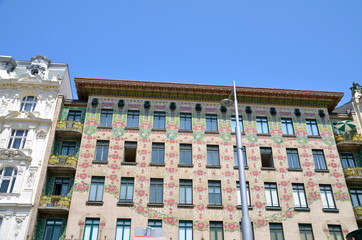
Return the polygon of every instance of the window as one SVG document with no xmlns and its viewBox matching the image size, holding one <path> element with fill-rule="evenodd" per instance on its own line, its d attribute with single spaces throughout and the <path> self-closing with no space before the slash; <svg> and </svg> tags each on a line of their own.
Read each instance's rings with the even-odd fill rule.
<svg viewBox="0 0 362 240">
<path fill-rule="evenodd" d="M 219 146 L 213 145 L 207 145 L 207 165 L 212 166 L 220 166 L 219 157 Z"/>
<path fill-rule="evenodd" d="M 269 223 L 270 232 L 271 238 L 269 239 L 274 240 L 284 240 L 283 228 L 282 223 Z"/>
<path fill-rule="evenodd" d="M 223 222 L 210 221 L 209 225 L 210 227 L 210 240 L 222 240 L 224 239 L 223 232 Z"/>
<path fill-rule="evenodd" d="M 29 112 L 34 111 L 35 108 L 37 103 L 37 98 L 34 96 L 27 96 L 23 98 L 21 104 L 20 111 L 27 111 Z"/>
<path fill-rule="evenodd" d="M 69 155 L 74 156 L 76 153 L 76 142 L 68 141 L 64 141 L 63 143 L 62 141 L 62 146 L 60 155 Z"/>
<path fill-rule="evenodd" d="M 44 234 L 42 239 L 45 240 L 58 240 L 60 237 L 63 224 L 63 220 L 61 219 L 47 219 Z"/>
<path fill-rule="evenodd" d="M 238 180 L 237 183 L 237 202 L 238 206 L 241 206 L 242 205 L 241 202 L 240 185 L 239 181 Z M 250 195 L 249 182 L 246 182 L 247 194 L 247 200 L 248 206 L 252 206 L 251 205 Z"/>
<path fill-rule="evenodd" d="M 164 112 L 154 112 L 154 121 L 153 128 L 156 129 L 165 129 L 166 113 Z"/>
<path fill-rule="evenodd" d="M 70 180 L 69 178 L 55 178 L 53 191 L 53 195 L 61 195 L 66 196 L 68 193 L 69 192 Z"/>
<path fill-rule="evenodd" d="M 116 240 L 129 240 L 130 238 L 131 224 L 131 220 L 129 219 L 117 219 L 116 234 Z"/>
<path fill-rule="evenodd" d="M 80 122 L 81 120 L 82 111 L 70 110 L 69 109 L 67 120 L 70 121 L 76 121 Z"/>
<path fill-rule="evenodd" d="M 293 194 L 295 206 L 297 208 L 306 208 L 308 207 L 306 199 L 304 185 L 302 184 L 292 184 Z"/>
<path fill-rule="evenodd" d="M 112 125 L 113 110 L 111 109 L 101 109 L 100 124 L 100 126 L 105 127 L 111 127 Z"/>
<path fill-rule="evenodd" d="M 17 169 L 15 168 L 10 167 L 6 167 L 0 170 L 0 193 L 12 193 L 16 178 L 17 174 Z"/>
<path fill-rule="evenodd" d="M 353 207 L 362 206 L 362 189 L 358 188 L 350 188 L 350 194 Z"/>
<path fill-rule="evenodd" d="M 261 147 L 260 150 L 261 155 L 262 167 L 270 168 L 274 168 L 273 158 L 272 153 L 272 149 L 268 147 Z"/>
<path fill-rule="evenodd" d="M 155 164 L 164 164 L 164 157 L 165 147 L 164 143 L 153 143 L 152 146 L 152 163 Z"/>
<path fill-rule="evenodd" d="M 105 178 L 103 177 L 92 177 L 91 182 L 91 186 L 89 196 L 89 201 L 94 201 L 101 202 L 103 198 L 103 194 L 104 184 Z"/>
<path fill-rule="evenodd" d="M 86 218 L 84 229 L 84 231 L 83 240 L 98 240 L 98 236 L 100 220 L 99 218 Z"/>
<path fill-rule="evenodd" d="M 137 146 L 137 142 L 125 142 L 125 144 L 124 162 L 134 162 L 135 164 L 136 160 Z"/>
<path fill-rule="evenodd" d="M 190 113 L 180 113 L 180 130 L 192 130 L 192 114 Z"/>
<path fill-rule="evenodd" d="M 286 149 L 288 161 L 288 165 L 290 169 L 300 169 L 300 165 L 298 151 L 297 149 Z"/>
<path fill-rule="evenodd" d="M 328 209 L 334 209 L 336 208 L 333 196 L 333 194 L 332 190 L 331 185 L 320 185 L 320 189 L 322 202 L 323 204 L 323 208 Z"/>
<path fill-rule="evenodd" d="M 344 240 L 344 239 L 341 227 L 340 225 L 328 225 L 329 235 L 330 239 L 333 240 Z"/>
<path fill-rule="evenodd" d="M 314 240 L 313 231 L 312 229 L 312 225 L 310 224 L 299 224 L 299 229 L 301 240 Z"/>
<path fill-rule="evenodd" d="M 356 166 L 355 163 L 354 159 L 353 154 L 341 154 L 341 158 L 342 166 L 344 169 L 347 168 L 354 168 Z"/>
<path fill-rule="evenodd" d="M 209 180 L 208 183 L 208 190 L 209 204 L 212 205 L 220 205 L 222 204 L 221 191 L 221 182 L 219 181 L 213 181 Z"/>
<path fill-rule="evenodd" d="M 163 202 L 163 179 L 151 179 L 150 184 L 150 196 L 149 203 L 158 203 L 162 204 Z"/>
<path fill-rule="evenodd" d="M 192 145 L 190 144 L 180 144 L 180 164 L 185 165 L 191 165 L 192 163 Z"/>
<path fill-rule="evenodd" d="M 119 202 L 120 201 L 122 203 L 132 203 L 133 201 L 134 183 L 134 178 L 128 177 L 122 177 L 121 180 L 120 198 Z"/>
<path fill-rule="evenodd" d="M 278 196 L 277 187 L 276 183 L 265 183 L 264 185 L 267 205 L 265 206 L 270 207 L 279 207 L 279 203 Z"/>
<path fill-rule="evenodd" d="M 26 140 L 28 132 L 28 130 L 12 130 L 10 139 L 9 143 L 8 148 L 19 149 L 23 149 L 25 145 Z"/>
<path fill-rule="evenodd" d="M 95 161 L 98 161 L 107 162 L 108 157 L 109 145 L 109 141 L 105 140 L 97 140 L 96 146 L 96 150 Z"/>
<path fill-rule="evenodd" d="M 231 129 L 234 134 L 235 133 L 236 125 L 236 117 L 237 116 L 233 115 L 231 117 L 231 126 L 232 124 Z M 244 131 L 243 122 L 242 116 L 240 115 L 239 115 L 239 122 L 241 133 L 245 132 Z"/>
<path fill-rule="evenodd" d="M 139 111 L 129 110 L 127 116 L 127 127 L 130 128 L 138 128 L 139 124 Z"/>
<path fill-rule="evenodd" d="M 155 228 L 162 228 L 162 220 L 155 220 L 149 219 L 148 222 L 148 227 Z"/>
<path fill-rule="evenodd" d="M 286 118 L 282 118 L 281 121 L 282 124 L 282 128 L 283 134 L 288 135 L 294 135 L 294 131 L 292 119 Z"/>
<path fill-rule="evenodd" d="M 308 135 L 311 136 L 319 136 L 318 128 L 317 123 L 317 121 L 315 120 L 310 119 L 306 119 L 306 123 Z"/>
<path fill-rule="evenodd" d="M 180 198 L 179 203 L 182 204 L 191 204 L 193 203 L 192 184 L 192 180 L 180 180 Z"/>
<path fill-rule="evenodd" d="M 323 150 L 312 150 L 313 157 L 315 166 L 316 171 L 317 170 L 327 170 L 327 169 L 324 156 Z"/>
<path fill-rule="evenodd" d="M 258 133 L 263 134 L 269 134 L 268 121 L 269 120 L 265 117 L 256 117 L 257 127 L 257 129 Z"/>
<path fill-rule="evenodd" d="M 181 221 L 180 219 L 179 224 L 179 240 L 192 240 L 193 238 L 193 222 L 191 221 Z"/>
<path fill-rule="evenodd" d="M 233 147 L 234 155 L 234 167 L 238 167 L 239 165 L 239 163 L 237 153 L 237 147 L 235 146 Z M 243 158 L 244 162 L 244 167 L 247 167 L 247 163 L 246 150 L 244 146 L 242 149 Z"/>
<path fill-rule="evenodd" d="M 206 131 L 218 131 L 217 116 L 218 115 L 212 114 L 206 114 Z"/>
</svg>

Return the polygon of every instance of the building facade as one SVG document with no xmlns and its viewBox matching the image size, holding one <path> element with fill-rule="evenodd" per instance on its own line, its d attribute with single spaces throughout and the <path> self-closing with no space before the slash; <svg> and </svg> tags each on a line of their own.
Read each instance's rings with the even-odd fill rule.
<svg viewBox="0 0 362 240">
<path fill-rule="evenodd" d="M 71 204 L 56 218 L 56 211 L 51 214 L 49 223 L 40 224 L 38 236 L 45 236 L 46 229 L 56 234 L 55 220 L 67 218 L 67 226 L 62 238 L 69 239 L 133 239 L 138 228 L 162 229 L 162 235 L 170 239 L 202 239 L 206 240 L 241 239 L 239 222 L 241 217 L 238 182 L 238 167 L 234 157 L 235 141 L 234 127 L 235 123 L 235 112 L 233 108 L 221 108 L 219 101 L 229 95 L 231 87 L 223 86 L 77 78 L 75 82 L 79 98 L 78 109 L 72 110 L 81 112 L 80 122 L 85 121 L 81 134 L 59 134 L 52 155 L 59 155 L 58 145 L 62 155 L 75 155 L 78 161 L 76 172 L 64 171 L 59 178 L 69 178 L 68 185 L 64 181 L 61 185 L 47 184 L 54 187 L 72 185 Z M 244 153 L 246 157 L 246 177 L 248 182 L 249 212 L 252 220 L 255 239 L 295 239 L 298 235 L 305 239 L 340 239 L 357 227 L 329 116 L 344 94 L 336 92 L 328 92 L 237 87 L 237 91 L 243 135 Z M 70 108 L 78 106 L 70 104 L 68 108 L 63 107 L 62 118 L 69 119 Z M 73 142 L 74 152 L 69 153 L 69 142 Z M 45 203 L 44 207 L 55 207 L 52 203 Z"/>
<path fill-rule="evenodd" d="M 45 56 L 37 55 L 29 61 L 19 61 L 7 56 L 0 56 L 0 94 L 1 98 L 0 109 L 0 231 L 0 239 L 27 239 L 27 233 L 33 226 L 36 218 L 37 204 L 39 200 L 39 191 L 42 187 L 48 156 L 50 152 L 49 147 L 52 142 L 52 129 L 56 124 L 59 111 L 57 107 L 61 101 L 60 93 L 68 98 L 72 98 L 67 64 L 53 63 Z"/>
</svg>

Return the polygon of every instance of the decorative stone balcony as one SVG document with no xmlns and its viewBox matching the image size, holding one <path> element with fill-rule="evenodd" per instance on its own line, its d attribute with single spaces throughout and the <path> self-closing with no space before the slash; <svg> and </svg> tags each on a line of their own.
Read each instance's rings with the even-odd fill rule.
<svg viewBox="0 0 362 240">
<path fill-rule="evenodd" d="M 361 221 L 362 219 L 362 206 L 356 206 L 358 207 L 353 207 L 353 208 L 355 215 L 357 221 Z"/>
<path fill-rule="evenodd" d="M 344 169 L 344 173 L 346 180 L 346 181 L 351 182 L 355 182 L 353 183 L 360 182 L 362 183 L 362 168 L 360 167 L 355 167 L 353 168 L 348 168 Z"/>
<path fill-rule="evenodd" d="M 75 171 L 77 166 L 78 158 L 73 156 L 65 155 L 51 155 L 48 163 L 48 167 L 53 169 L 53 167 L 55 171 L 62 171 L 64 172 Z"/>
<path fill-rule="evenodd" d="M 70 205 L 71 201 L 71 198 L 67 196 L 55 195 L 43 195 L 41 198 L 39 208 L 40 211 L 53 212 L 68 212 L 69 210 Z"/>
<path fill-rule="evenodd" d="M 335 135 L 335 139 L 339 150 L 358 150 L 361 148 L 362 144 L 362 136 L 356 132 L 354 133 L 339 134 Z"/>
<path fill-rule="evenodd" d="M 68 137 L 70 138 L 81 137 L 83 130 L 83 123 L 76 121 L 58 121 L 56 130 L 59 132 L 61 132 L 63 137 L 68 138 Z M 65 133 L 65 137 L 64 135 Z"/>
</svg>

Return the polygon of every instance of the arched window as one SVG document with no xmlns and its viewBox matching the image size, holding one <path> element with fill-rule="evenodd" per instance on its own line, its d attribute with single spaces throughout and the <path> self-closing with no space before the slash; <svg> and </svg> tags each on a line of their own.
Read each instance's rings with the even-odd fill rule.
<svg viewBox="0 0 362 240">
<path fill-rule="evenodd" d="M 17 173 L 17 169 L 12 167 L 7 167 L 0 170 L 0 193 L 10 193 L 14 190 L 13 189 L 15 182 Z"/>
<path fill-rule="evenodd" d="M 27 111 L 29 112 L 34 111 L 37 101 L 37 98 L 34 96 L 27 96 L 22 99 L 20 111 Z"/>
</svg>

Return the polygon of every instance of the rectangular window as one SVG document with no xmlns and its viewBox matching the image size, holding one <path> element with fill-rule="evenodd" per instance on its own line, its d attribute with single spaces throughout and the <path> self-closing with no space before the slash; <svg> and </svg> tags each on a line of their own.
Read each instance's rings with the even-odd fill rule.
<svg viewBox="0 0 362 240">
<path fill-rule="evenodd" d="M 349 191 L 350 189 L 350 194 L 353 207 L 355 207 L 362 206 L 362 189 L 360 188 L 350 188 Z"/>
<path fill-rule="evenodd" d="M 26 140 L 28 132 L 28 130 L 12 130 L 10 140 L 8 146 L 8 148 L 19 149 L 23 149 L 25 145 Z"/>
<path fill-rule="evenodd" d="M 294 131 L 292 119 L 286 118 L 282 118 L 281 121 L 282 124 L 282 128 L 283 134 L 288 135 L 294 135 Z"/>
<path fill-rule="evenodd" d="M 55 240 L 59 239 L 62 233 L 61 231 L 62 229 L 63 224 L 63 220 L 61 219 L 47 219 L 44 234 L 42 239 L 45 240 Z"/>
<path fill-rule="evenodd" d="M 312 150 L 313 157 L 315 166 L 316 171 L 317 170 L 327 170 L 327 169 L 324 156 L 323 150 Z"/>
<path fill-rule="evenodd" d="M 269 239 L 274 240 L 284 240 L 283 228 L 282 223 L 269 223 L 270 232 L 271 238 Z"/>
<path fill-rule="evenodd" d="M 139 126 L 139 111 L 131 110 L 129 110 L 127 114 L 127 127 L 130 128 L 138 128 Z"/>
<path fill-rule="evenodd" d="M 234 155 L 234 167 L 238 167 L 239 165 L 239 163 L 237 153 L 237 147 L 235 146 L 233 147 Z M 244 146 L 242 149 L 243 159 L 244 157 L 243 161 L 244 159 L 244 167 L 247 167 L 247 161 L 246 150 Z"/>
<path fill-rule="evenodd" d="M 220 166 L 219 155 L 219 146 L 213 145 L 207 145 L 207 165 L 212 166 Z"/>
<path fill-rule="evenodd" d="M 193 238 L 193 222 L 191 221 L 184 221 L 180 220 L 179 223 L 179 240 L 192 240 Z"/>
<path fill-rule="evenodd" d="M 148 222 L 148 227 L 155 228 L 162 228 L 162 220 L 153 219 L 149 219 Z"/>
<path fill-rule="evenodd" d="M 240 188 L 240 184 L 238 180 L 237 182 L 237 202 L 238 206 L 241 206 L 241 201 Z M 247 200 L 248 206 L 252 206 L 251 205 L 250 195 L 249 182 L 246 182 L 247 194 Z"/>
<path fill-rule="evenodd" d="M 344 169 L 347 168 L 354 168 L 356 166 L 355 163 L 354 159 L 353 154 L 341 154 L 341 158 L 342 166 Z"/>
<path fill-rule="evenodd" d="M 318 126 L 317 125 L 317 121 L 312 119 L 305 119 L 306 123 L 307 131 L 309 136 L 319 136 Z"/>
<path fill-rule="evenodd" d="M 210 240 L 222 240 L 224 239 L 223 232 L 223 222 L 214 221 L 210 221 L 209 225 L 210 227 Z"/>
<path fill-rule="evenodd" d="M 236 117 L 235 115 L 231 115 L 231 126 L 232 124 L 231 129 L 234 134 L 235 133 L 236 125 Z M 242 116 L 240 115 L 239 115 L 239 122 L 241 133 L 245 132 L 244 131 L 243 122 Z"/>
<path fill-rule="evenodd" d="M 125 142 L 124 149 L 124 162 L 136 162 L 137 146 L 137 142 Z"/>
<path fill-rule="evenodd" d="M 164 159 L 165 147 L 164 143 L 152 143 L 152 158 L 151 162 L 154 164 L 164 164 Z"/>
<path fill-rule="evenodd" d="M 164 112 L 154 112 L 154 119 L 153 128 L 156 129 L 165 129 L 166 115 L 166 113 Z"/>
<path fill-rule="evenodd" d="M 96 147 L 95 161 L 98 161 L 107 162 L 108 158 L 109 145 L 109 141 L 107 140 L 97 140 Z"/>
<path fill-rule="evenodd" d="M 69 155 L 74 156 L 76 153 L 76 142 L 70 141 L 65 141 L 61 143 L 63 144 L 62 145 L 60 155 Z"/>
<path fill-rule="evenodd" d="M 121 180 L 120 197 L 119 201 L 122 203 L 132 203 L 133 201 L 134 183 L 134 178 L 130 177 L 122 177 Z"/>
<path fill-rule="evenodd" d="M 323 205 L 323 208 L 328 209 L 334 209 L 336 208 L 333 196 L 332 188 L 331 185 L 322 185 L 321 183 L 320 187 L 321 197 Z"/>
<path fill-rule="evenodd" d="M 116 234 L 116 239 L 114 240 L 129 240 L 130 238 L 131 224 L 131 220 L 129 219 L 117 219 Z"/>
<path fill-rule="evenodd" d="M 192 180 L 180 180 L 180 198 L 179 203 L 182 204 L 192 204 L 193 202 L 192 185 Z"/>
<path fill-rule="evenodd" d="M 256 117 L 257 127 L 257 129 L 258 133 L 263 134 L 269 134 L 268 121 L 267 117 Z"/>
<path fill-rule="evenodd" d="M 304 186 L 304 184 L 292 184 L 293 194 L 295 206 L 297 208 L 306 208 L 308 207 L 306 199 L 305 191 Z"/>
<path fill-rule="evenodd" d="M 158 203 L 162 204 L 163 202 L 163 179 L 151 179 L 150 182 L 150 198 L 149 203 Z"/>
<path fill-rule="evenodd" d="M 180 144 L 180 164 L 185 165 L 191 165 L 192 163 L 192 145 L 190 144 Z"/>
<path fill-rule="evenodd" d="M 206 114 L 206 131 L 218 131 L 217 116 L 216 114 Z"/>
<path fill-rule="evenodd" d="M 93 176 L 91 180 L 91 186 L 89 196 L 89 201 L 94 201 L 101 202 L 103 198 L 103 194 L 105 177 L 97 177 Z"/>
<path fill-rule="evenodd" d="M 69 192 L 70 180 L 69 178 L 55 178 L 53 191 L 53 195 L 61 195 L 66 196 L 68 193 Z"/>
<path fill-rule="evenodd" d="M 297 149 L 286 149 L 288 161 L 288 165 L 290 169 L 300 169 L 300 165 L 298 151 Z"/>
<path fill-rule="evenodd" d="M 84 227 L 84 231 L 83 240 L 98 240 L 98 236 L 100 220 L 99 218 L 86 218 Z"/>
<path fill-rule="evenodd" d="M 299 229 L 301 240 L 314 240 L 313 231 L 312 229 L 312 225 L 310 224 L 299 224 Z"/>
<path fill-rule="evenodd" d="M 267 205 L 265 206 L 270 207 L 279 207 L 279 203 L 278 196 L 277 187 L 276 183 L 264 183 L 265 192 Z"/>
<path fill-rule="evenodd" d="M 192 114 L 190 113 L 180 113 L 180 130 L 192 130 Z"/>
<path fill-rule="evenodd" d="M 113 110 L 111 109 L 101 109 L 100 124 L 100 126 L 105 127 L 111 127 L 112 125 Z"/>
<path fill-rule="evenodd" d="M 208 183 L 208 188 L 209 204 L 212 205 L 220 205 L 222 204 L 221 191 L 221 182 L 219 181 L 213 181 L 209 180 Z"/>
<path fill-rule="evenodd" d="M 329 235 L 330 239 L 337 240 L 344 240 L 344 239 L 341 227 L 340 225 L 328 225 Z"/>
<path fill-rule="evenodd" d="M 67 118 L 68 121 L 75 121 L 79 122 L 81 121 L 82 111 L 73 110 L 69 110 Z"/>
<path fill-rule="evenodd" d="M 272 149 L 268 147 L 261 147 L 260 150 L 261 155 L 262 167 L 270 168 L 274 168 L 273 157 L 272 153 Z"/>
</svg>

